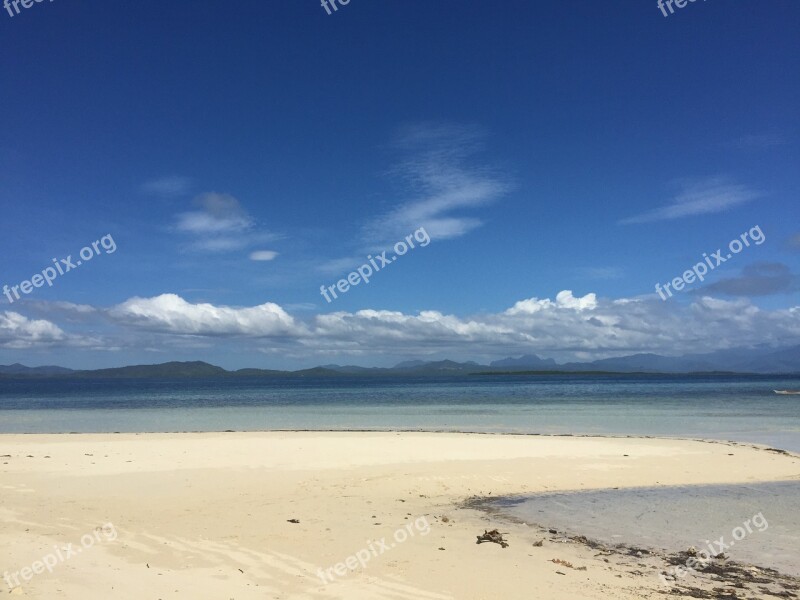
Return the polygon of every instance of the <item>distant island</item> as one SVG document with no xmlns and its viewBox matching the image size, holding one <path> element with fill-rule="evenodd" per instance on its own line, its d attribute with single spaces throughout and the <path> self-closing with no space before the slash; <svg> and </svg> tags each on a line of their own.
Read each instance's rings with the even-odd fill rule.
<svg viewBox="0 0 800 600">
<path fill-rule="evenodd" d="M 28 367 L 19 363 L 0 367 L 0 379 L 60 378 L 143 379 L 255 377 L 260 378 L 360 376 L 371 377 L 411 377 L 489 375 L 705 375 L 800 375 L 800 346 L 777 349 L 733 349 L 704 354 L 697 354 L 671 357 L 654 354 L 641 354 L 583 362 L 556 363 L 552 358 L 546 359 L 533 355 L 501 359 L 484 365 L 473 361 L 457 362 L 450 360 L 431 361 L 415 360 L 402 362 L 392 367 L 368 367 L 328 364 L 307 369 L 291 371 L 255 368 L 245 368 L 231 371 L 202 361 L 178 362 L 88 370 L 75 370 L 57 366 Z"/>
</svg>

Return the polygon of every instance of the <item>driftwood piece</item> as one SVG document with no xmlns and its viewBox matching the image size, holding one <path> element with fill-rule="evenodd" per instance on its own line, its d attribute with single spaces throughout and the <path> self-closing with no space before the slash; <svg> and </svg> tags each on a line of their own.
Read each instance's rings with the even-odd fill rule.
<svg viewBox="0 0 800 600">
<path fill-rule="evenodd" d="M 476 536 L 477 538 L 477 544 L 488 542 L 500 544 L 502 548 L 508 547 L 508 543 L 502 538 L 503 534 L 496 529 L 490 531 L 485 530 L 484 534 Z"/>
</svg>

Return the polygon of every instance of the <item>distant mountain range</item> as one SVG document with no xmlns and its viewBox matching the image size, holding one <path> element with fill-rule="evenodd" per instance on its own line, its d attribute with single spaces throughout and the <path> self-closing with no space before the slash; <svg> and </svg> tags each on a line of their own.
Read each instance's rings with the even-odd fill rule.
<svg viewBox="0 0 800 600">
<path fill-rule="evenodd" d="M 18 363 L 6 366 L 0 365 L 0 375 L 12 376 L 43 376 L 66 375 L 74 372 L 73 370 L 66 368 L 55 366 L 28 367 Z"/>
<path fill-rule="evenodd" d="M 641 354 L 584 362 L 557 363 L 552 359 L 543 359 L 535 355 L 526 355 L 516 358 L 507 358 L 482 365 L 472 361 L 456 362 L 450 360 L 432 361 L 406 361 L 389 368 L 346 366 L 332 364 L 296 371 L 287 371 L 250 368 L 231 371 L 203 362 L 171 362 L 153 365 L 142 365 L 93 370 L 73 370 L 56 366 L 27 367 L 18 363 L 0 367 L 0 379 L 24 378 L 198 378 L 261 377 L 378 376 L 407 376 L 412 377 L 512 373 L 646 373 L 661 374 L 708 373 L 800 374 L 800 345 L 779 349 L 733 349 L 704 354 L 695 354 L 673 357 L 651 354 Z"/>
</svg>

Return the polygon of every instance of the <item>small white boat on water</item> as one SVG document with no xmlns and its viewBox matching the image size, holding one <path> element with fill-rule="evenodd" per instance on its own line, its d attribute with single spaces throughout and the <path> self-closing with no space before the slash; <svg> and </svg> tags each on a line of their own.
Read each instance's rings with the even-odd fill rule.
<svg viewBox="0 0 800 600">
<path fill-rule="evenodd" d="M 800 395 L 800 390 L 773 390 L 775 394 L 786 395 Z"/>
</svg>

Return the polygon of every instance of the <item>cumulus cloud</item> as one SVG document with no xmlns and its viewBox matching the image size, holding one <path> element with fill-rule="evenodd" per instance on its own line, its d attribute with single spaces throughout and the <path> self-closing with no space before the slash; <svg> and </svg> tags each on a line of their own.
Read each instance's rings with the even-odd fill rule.
<svg viewBox="0 0 800 600">
<path fill-rule="evenodd" d="M 207 303 L 193 304 L 174 294 L 163 294 L 152 298 L 132 298 L 110 309 L 107 313 L 119 323 L 148 330 L 181 335 L 263 337 L 301 334 L 302 329 L 278 304 L 268 303 L 252 307 L 240 308 L 225 306 L 218 306 Z"/>
<path fill-rule="evenodd" d="M 796 343 L 800 338 L 800 314 L 790 311 L 763 311 L 746 301 L 731 302 L 712 298 L 701 298 L 691 305 L 674 304 L 667 306 L 656 297 L 611 300 L 598 298 L 592 293 L 578 298 L 568 291 L 562 291 L 554 300 L 533 298 L 521 301 L 503 312 L 466 318 L 433 311 L 423 311 L 414 315 L 393 311 L 364 310 L 353 313 L 340 312 L 317 316 L 313 321 L 312 335 L 303 341 L 308 349 L 353 350 L 360 352 L 393 354 L 401 348 L 406 355 L 423 355 L 434 352 L 443 355 L 474 357 L 479 354 L 493 356 L 520 353 L 538 353 L 545 356 L 573 357 L 581 354 L 598 358 L 610 355 L 641 352 L 681 353 L 698 352 L 753 344 L 753 331 L 759 331 L 758 342 L 768 344 Z"/>
<path fill-rule="evenodd" d="M 19 349 L 50 344 L 63 341 L 67 337 L 64 331 L 50 321 L 29 319 L 21 314 L 13 311 L 4 311 L 0 316 L 0 346 Z"/>
<path fill-rule="evenodd" d="M 557 308 L 581 311 L 586 310 L 594 310 L 597 306 L 597 301 L 595 293 L 590 293 L 580 298 L 575 298 L 571 290 L 565 290 L 557 293 L 555 303 L 547 299 L 541 300 L 536 297 L 518 302 L 504 313 L 507 315 L 533 314 L 542 310 Z"/>
<path fill-rule="evenodd" d="M 375 309 L 313 314 L 304 309 L 303 320 L 293 317 L 282 307 L 272 302 L 246 308 L 190 302 L 172 293 L 148 298 L 132 298 L 112 308 L 98 308 L 92 317 L 115 328 L 104 341 L 104 345 L 138 349 L 172 347 L 201 352 L 222 342 L 233 344 L 239 349 L 301 359 L 306 363 L 324 356 L 340 359 L 409 356 L 445 356 L 459 360 L 489 358 L 532 353 L 561 360 L 601 358 L 644 352 L 667 354 L 697 353 L 757 344 L 774 347 L 800 343 L 800 307 L 777 310 L 763 310 L 744 297 L 728 300 L 708 296 L 687 298 L 691 302 L 662 302 L 656 294 L 631 298 L 602 298 L 593 293 L 577 295 L 566 289 L 552 299 L 531 297 L 496 312 L 468 316 L 449 314 L 436 310 L 424 310 L 414 313 Z M 65 335 L 55 324 L 8 313 L 0 319 L 0 344 L 21 346 L 30 340 L 57 341 Z M 94 328 L 96 324 L 80 322 L 83 327 Z"/>
<path fill-rule="evenodd" d="M 634 224 L 676 219 L 705 214 L 719 213 L 752 200 L 759 197 L 759 193 L 744 186 L 732 183 L 722 178 L 713 178 L 685 186 L 670 204 L 621 221 L 622 224 Z"/>
</svg>

